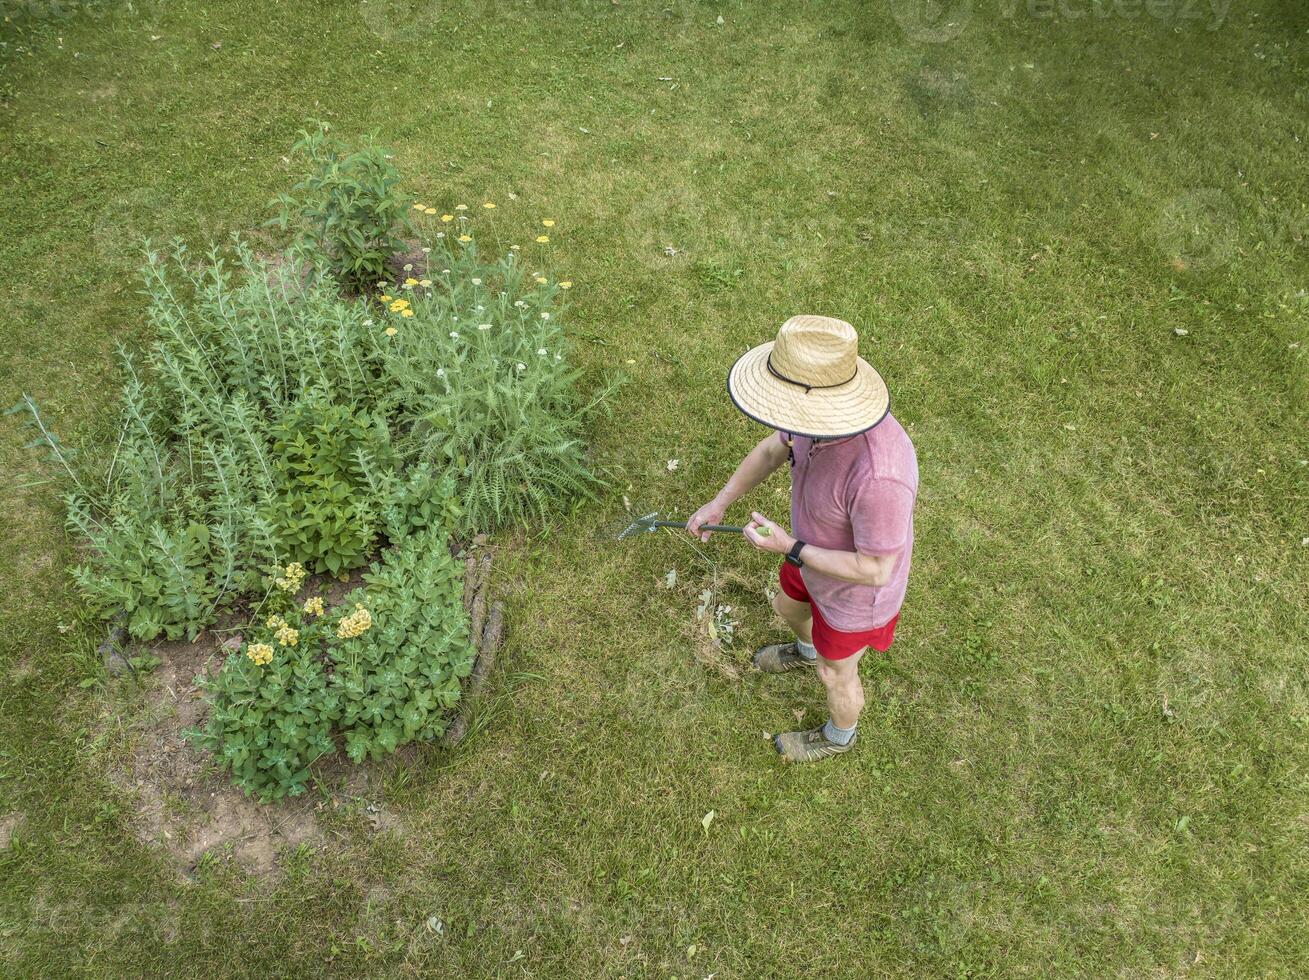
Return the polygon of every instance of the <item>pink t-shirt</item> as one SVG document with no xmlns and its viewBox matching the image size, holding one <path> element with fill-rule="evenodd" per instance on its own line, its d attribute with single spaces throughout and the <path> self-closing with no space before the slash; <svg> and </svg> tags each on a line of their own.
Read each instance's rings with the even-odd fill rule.
<svg viewBox="0 0 1309 980">
<path fill-rule="evenodd" d="M 913 535 L 912 513 L 918 485 L 917 461 L 913 445 L 901 425 L 890 415 L 866 433 L 834 441 L 816 441 L 802 436 L 793 437 L 791 532 L 794 537 L 824 549 L 897 556 L 890 580 L 881 588 L 844 582 L 804 567 L 801 572 L 806 588 L 829 625 L 840 631 L 857 632 L 882 626 L 898 613 L 904 598 L 910 565 Z M 784 443 L 789 434 L 778 433 Z"/>
</svg>

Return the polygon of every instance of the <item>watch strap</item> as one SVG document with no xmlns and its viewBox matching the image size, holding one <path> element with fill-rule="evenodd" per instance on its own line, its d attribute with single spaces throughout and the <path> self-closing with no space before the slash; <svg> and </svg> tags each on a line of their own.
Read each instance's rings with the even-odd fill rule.
<svg viewBox="0 0 1309 980">
<path fill-rule="evenodd" d="M 800 557 L 800 553 L 807 543 L 797 539 L 788 553 L 786 557 L 786 561 L 797 568 L 803 567 L 803 562 Z"/>
</svg>

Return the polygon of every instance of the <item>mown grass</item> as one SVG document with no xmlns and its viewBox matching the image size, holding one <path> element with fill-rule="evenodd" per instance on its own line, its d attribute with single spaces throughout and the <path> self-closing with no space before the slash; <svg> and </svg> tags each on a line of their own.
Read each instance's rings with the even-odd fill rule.
<svg viewBox="0 0 1309 980">
<path fill-rule="evenodd" d="M 632 379 L 594 436 L 597 455 L 621 473 L 613 498 L 505 545 L 500 579 L 510 591 L 511 636 L 477 735 L 452 755 L 433 751 L 392 781 L 386 802 L 408 825 L 408 836 L 372 835 L 346 818 L 330 852 L 291 856 L 281 883 L 250 881 L 218 859 L 185 882 L 125 830 L 130 805 L 103 781 L 94 642 L 62 573 L 74 553 L 50 490 L 12 423 L 3 426 L 0 525 L 0 811 L 14 831 L 0 858 L 0 972 L 10 975 L 421 973 L 427 975 L 1294 975 L 1309 953 L 1303 898 L 1309 879 L 1306 431 L 1306 20 L 1293 2 L 1232 5 L 1221 23 L 1152 16 L 1033 16 L 1026 6 L 975 4 L 960 36 L 940 45 L 910 41 L 894 16 L 909 4 L 394 2 L 140 3 L 3 25 L 2 398 L 32 392 L 69 443 L 104 431 L 113 346 L 142 331 L 131 246 L 138 235 L 204 237 L 257 227 L 289 175 L 281 156 L 306 116 L 323 116 L 346 138 L 374 131 L 392 146 L 415 191 L 442 206 L 489 197 L 506 237 L 556 217 L 547 268 L 573 280 L 573 333 L 585 364 Z M 780 769 L 761 733 L 822 716 L 812 679 L 725 678 L 693 655 L 696 590 L 717 578 L 743 621 L 735 659 L 775 631 L 762 596 L 772 567 L 736 541 L 714 540 L 701 556 L 674 537 L 608 545 L 594 538 L 620 491 L 684 512 L 715 490 L 759 432 L 725 400 L 722 376 L 735 355 L 798 310 L 842 315 L 856 323 L 918 448 L 922 472 L 914 576 L 894 655 L 865 667 L 869 699 L 859 751 L 826 767 Z M 784 515 L 784 485 L 758 490 L 755 507 Z"/>
</svg>

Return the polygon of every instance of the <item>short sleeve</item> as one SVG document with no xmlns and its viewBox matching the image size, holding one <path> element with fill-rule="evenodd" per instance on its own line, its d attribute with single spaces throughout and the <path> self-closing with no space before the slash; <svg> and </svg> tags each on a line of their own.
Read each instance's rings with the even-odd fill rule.
<svg viewBox="0 0 1309 980">
<path fill-rule="evenodd" d="M 898 480 L 881 478 L 865 481 L 855 492 L 851 509 L 851 520 L 855 548 L 859 553 L 871 555 L 886 555 L 898 552 L 907 544 L 911 530 L 914 495 L 908 486 Z"/>
</svg>

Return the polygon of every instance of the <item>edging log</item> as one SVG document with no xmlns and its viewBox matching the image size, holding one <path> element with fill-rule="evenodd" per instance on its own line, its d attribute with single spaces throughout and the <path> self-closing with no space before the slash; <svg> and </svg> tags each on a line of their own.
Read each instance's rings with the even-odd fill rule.
<svg viewBox="0 0 1309 980">
<path fill-rule="evenodd" d="M 470 639 L 477 652 L 461 696 L 457 715 L 442 739 L 443 747 L 450 748 L 458 744 L 468 732 L 472 707 L 493 668 L 498 651 L 503 642 L 505 627 L 502 604 L 491 597 L 491 552 L 487 551 L 478 558 L 470 556 L 465 559 L 465 608 L 468 612 L 470 625 Z"/>
</svg>

